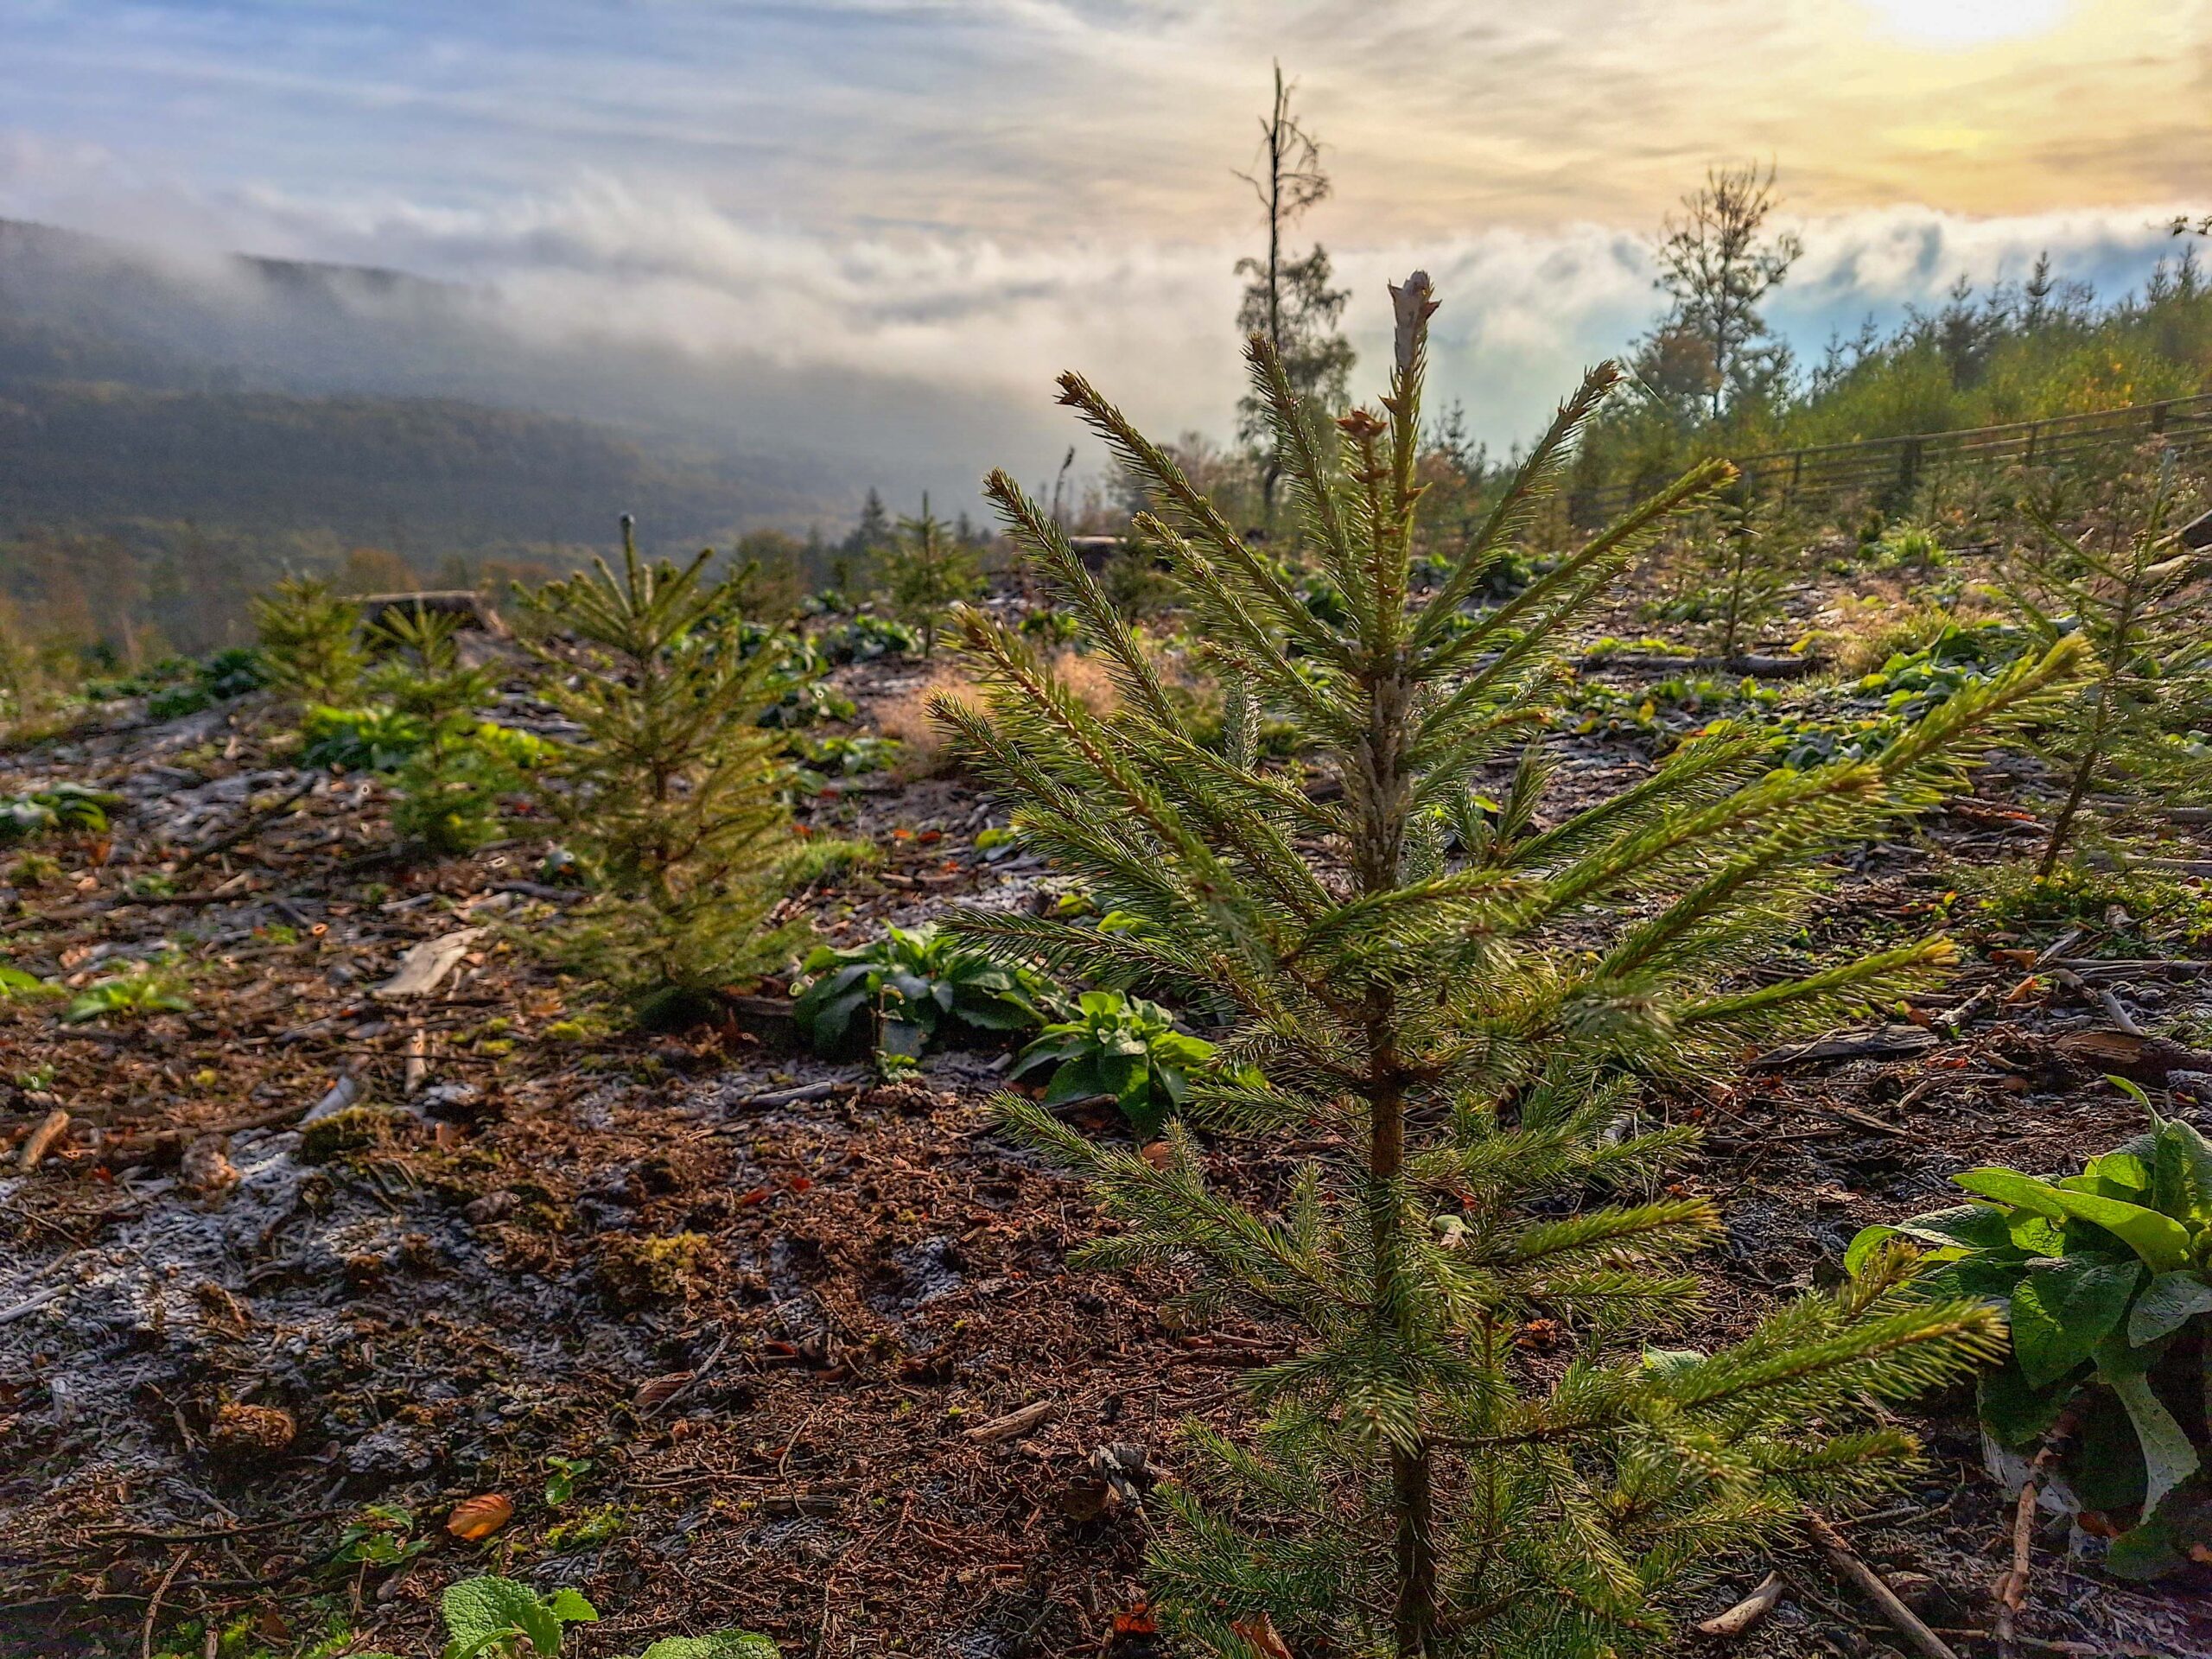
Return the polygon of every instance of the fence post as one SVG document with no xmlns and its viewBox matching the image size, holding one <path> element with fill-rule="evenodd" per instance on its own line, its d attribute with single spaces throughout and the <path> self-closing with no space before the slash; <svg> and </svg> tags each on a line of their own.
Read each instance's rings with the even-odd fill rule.
<svg viewBox="0 0 2212 1659">
<path fill-rule="evenodd" d="M 1900 446 L 1899 472 L 1897 485 L 1897 505 L 1905 505 L 1918 477 L 1922 459 L 1922 440 L 1917 436 L 1905 438 Z"/>
<path fill-rule="evenodd" d="M 2153 435 L 2163 435 L 2166 429 L 2169 404 L 2164 400 L 2152 405 L 2151 415 L 2151 431 Z"/>
</svg>

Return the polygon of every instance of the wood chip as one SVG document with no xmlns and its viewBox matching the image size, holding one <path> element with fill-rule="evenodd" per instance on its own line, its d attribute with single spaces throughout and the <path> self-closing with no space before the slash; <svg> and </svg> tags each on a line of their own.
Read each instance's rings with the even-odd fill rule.
<svg viewBox="0 0 2212 1659">
<path fill-rule="evenodd" d="M 475 939 L 486 932 L 484 928 L 473 926 L 416 945 L 404 955 L 392 977 L 372 989 L 371 995 L 382 999 L 398 999 L 427 995 L 433 990 L 459 963 Z"/>
<path fill-rule="evenodd" d="M 1046 1422 L 1058 1414 L 1058 1401 L 1046 1399 L 963 1431 L 964 1440 L 976 1443 L 989 1443 L 1021 1434 Z"/>
<path fill-rule="evenodd" d="M 18 1158 L 18 1170 L 28 1174 L 38 1166 L 66 1133 L 71 1122 L 70 1114 L 65 1109 L 58 1108 L 49 1111 L 22 1143 Z"/>
</svg>

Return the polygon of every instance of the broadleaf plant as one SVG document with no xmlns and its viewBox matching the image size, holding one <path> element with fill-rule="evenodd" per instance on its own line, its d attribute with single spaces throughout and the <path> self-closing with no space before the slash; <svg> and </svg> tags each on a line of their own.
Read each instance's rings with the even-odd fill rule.
<svg viewBox="0 0 2212 1659">
<path fill-rule="evenodd" d="M 1189 1075 L 1211 1060 L 1216 1045 L 1178 1028 L 1173 1015 L 1158 1004 L 1118 991 L 1083 992 L 1074 1018 L 1046 1025 L 1038 1038 L 1021 1052 L 1007 1077 L 1014 1082 L 1043 1071 L 1050 1076 L 1041 1099 L 1047 1106 L 1093 1096 L 1111 1096 L 1139 1135 L 1149 1141 L 1189 1096 Z"/>
<path fill-rule="evenodd" d="M 913 1058 L 939 1037 L 1033 1030 L 1042 1023 L 1052 994 L 1048 983 L 1025 967 L 1004 963 L 934 928 L 893 929 L 868 944 L 846 949 L 817 946 L 802 965 L 808 980 L 794 1003 L 798 1027 L 817 1052 L 830 1058 L 853 1057 L 875 1049 Z"/>
<path fill-rule="evenodd" d="M 2212 1552 L 2212 1434 L 2206 1420 L 2207 1379 L 2212 1378 L 2212 1145 L 2189 1122 L 2154 1116 L 2152 1131 L 2088 1163 L 2081 1173 L 2052 1182 L 2005 1168 L 1974 1169 L 1952 1178 L 1978 1201 L 1860 1232 L 1847 1253 L 1847 1265 L 1857 1269 L 1902 1241 L 1922 1249 L 1930 1292 L 1981 1296 L 2005 1310 L 2012 1334 L 2011 1357 L 1980 1379 L 1982 1425 L 2002 1446 L 2024 1454 L 2048 1444 L 2079 1508 L 2102 1516 L 2114 1537 L 2106 1563 L 2116 1574 L 2148 1579 L 2182 1567 L 2195 1549 Z"/>
<path fill-rule="evenodd" d="M 1884 830 L 1941 796 L 1979 746 L 2041 706 L 2079 653 L 2069 644 L 1955 695 L 1874 758 L 1770 772 L 1759 735 L 1721 727 L 1610 799 L 1548 817 L 1537 730 L 1562 637 L 1662 528 L 1728 480 L 1725 462 L 1696 467 L 1486 613 L 1463 611 L 1558 482 L 1577 437 L 1622 374 L 1607 365 L 1585 381 L 1433 587 L 1412 594 L 1428 279 L 1395 287 L 1395 373 L 1382 409 L 1344 415 L 1327 454 L 1264 340 L 1249 352 L 1309 561 L 1344 598 L 1341 620 L 1319 618 L 1161 450 L 1077 375 L 1060 392 L 1154 499 L 1135 531 L 1173 564 L 1224 688 L 1219 745 L 1195 738 L 1138 641 L 1050 517 L 1001 473 L 987 485 L 1013 535 L 1120 687 L 1119 709 L 1095 715 L 1005 626 L 976 608 L 957 619 L 988 707 L 941 698 L 936 713 L 1014 807 L 1020 833 L 1138 929 L 976 909 L 947 924 L 970 940 L 1109 988 L 1145 983 L 1226 1025 L 1157 1161 L 1078 1134 L 1035 1102 L 1001 1099 L 1013 1130 L 1094 1177 L 1112 1230 L 1084 1253 L 1096 1267 L 1193 1266 L 1185 1319 L 1231 1304 L 1288 1328 L 1295 1351 L 1245 1379 L 1264 1416 L 1245 1440 L 1196 1427 L 1188 1482 L 1166 1488 L 1150 1565 L 1162 1619 L 1191 1649 L 1246 1656 L 1250 1629 L 1272 1628 L 1291 1651 L 1566 1657 L 1666 1649 L 1675 1610 L 1727 1551 L 1784 1523 L 1804 1493 L 1866 1493 L 1913 1449 L 1900 1430 L 1855 1423 L 1857 1402 L 1908 1395 L 1996 1352 L 2002 1326 L 1982 1301 L 1914 1295 L 1908 1251 L 1891 1252 L 1841 1290 L 1799 1300 L 1716 1352 L 1647 1357 L 1644 1339 L 1696 1318 L 1699 1284 L 1683 1264 L 1719 1227 L 1710 1199 L 1649 1190 L 1689 1135 L 1639 1116 L 1635 1077 L 1725 1065 L 1749 1043 L 1892 996 L 1950 958 L 1934 938 L 1777 980 L 1742 977 L 1794 931 L 1819 884 L 1822 852 Z M 1291 1138 L 1315 1152 L 1287 1190 L 1251 1202 L 1209 1185 L 1200 1133 Z M 1519 749 L 1511 823 L 1478 831 L 1468 798 L 1486 765 Z M 1261 720 L 1287 722 L 1325 787 L 1258 760 Z M 1567 1341 L 1562 1363 L 1531 1367 L 1516 1340 L 1539 1319 Z"/>
<path fill-rule="evenodd" d="M 544 1595 L 520 1581 L 497 1575 L 483 1575 L 450 1584 L 441 1597 L 441 1611 L 448 1637 L 441 1659 L 550 1659 L 558 1655 L 567 1626 L 598 1621 L 597 1611 L 581 1592 L 566 1586 Z M 639 1659 L 779 1659 L 779 1650 L 772 1638 L 734 1629 L 696 1637 L 663 1637 L 647 1647 Z M 364 1653 L 358 1659 L 397 1659 L 391 1654 Z"/>
</svg>

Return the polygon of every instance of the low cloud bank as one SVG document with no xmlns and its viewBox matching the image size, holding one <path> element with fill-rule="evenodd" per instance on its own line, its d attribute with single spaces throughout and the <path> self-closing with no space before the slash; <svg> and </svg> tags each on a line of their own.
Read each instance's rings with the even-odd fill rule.
<svg viewBox="0 0 2212 1659">
<path fill-rule="evenodd" d="M 481 208 L 436 207 L 405 200 L 310 200 L 257 190 L 171 207 L 156 227 L 181 252 L 165 268 L 176 281 L 221 291 L 210 246 L 395 269 L 453 286 L 346 283 L 342 302 L 364 335 L 467 332 L 475 348 L 419 352 L 413 386 L 606 414 L 708 444 L 880 463 L 885 482 L 966 494 L 985 466 L 1001 461 L 1040 476 L 1075 433 L 1049 406 L 1052 374 L 1080 366 L 1154 430 L 1226 432 L 1241 379 L 1232 318 L 1241 241 L 1147 243 L 1105 234 L 1025 244 L 979 235 L 892 230 L 836 237 L 737 219 L 697 196 L 597 175 L 557 194 L 521 194 Z M 1541 231 L 1493 228 L 1421 245 L 1335 248 L 1340 277 L 1355 290 L 1347 323 L 1369 367 L 1387 350 L 1386 281 L 1425 265 L 1446 304 L 1437 323 L 1433 397 L 1463 402 L 1473 432 L 1499 448 L 1533 432 L 1586 364 L 1623 349 L 1658 312 L 1645 236 L 1592 223 Z M 1783 335 L 1808 357 L 1832 334 L 1940 302 L 1955 278 L 2018 280 L 2046 249 L 2057 272 L 2113 295 L 2139 284 L 2169 244 L 2166 206 L 1980 219 L 1907 206 L 1803 220 L 1807 255 L 1770 308 Z M 44 217 L 126 238 L 145 233 L 140 191 L 88 152 L 60 156 L 22 142 L 0 145 L 0 215 Z M 393 373 L 389 349 L 382 364 L 331 357 L 318 371 L 330 380 Z M 266 292 L 231 293 L 246 332 Z"/>
</svg>

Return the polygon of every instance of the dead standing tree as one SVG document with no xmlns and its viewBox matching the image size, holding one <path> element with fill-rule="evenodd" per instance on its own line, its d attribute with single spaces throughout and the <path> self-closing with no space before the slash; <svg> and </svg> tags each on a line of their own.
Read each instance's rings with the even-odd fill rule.
<svg viewBox="0 0 2212 1659">
<path fill-rule="evenodd" d="M 1331 181 L 1321 162 L 1319 141 L 1306 129 L 1292 108 L 1296 83 L 1286 80 L 1278 61 L 1274 69 L 1274 94 L 1269 113 L 1261 119 L 1262 142 L 1255 172 L 1236 175 L 1252 188 L 1265 215 L 1268 239 L 1266 257 L 1240 259 L 1236 273 L 1248 278 L 1237 315 L 1243 334 L 1265 338 L 1298 396 L 1323 423 L 1346 404 L 1354 353 L 1338 328 L 1350 291 L 1331 287 L 1332 270 L 1325 249 L 1317 242 L 1302 258 L 1287 258 L 1283 245 L 1289 228 L 1331 194 Z M 1239 404 L 1240 438 L 1266 453 L 1261 470 L 1263 506 L 1270 517 L 1283 463 L 1270 447 L 1269 411 L 1261 399 L 1249 395 Z"/>
</svg>

